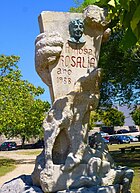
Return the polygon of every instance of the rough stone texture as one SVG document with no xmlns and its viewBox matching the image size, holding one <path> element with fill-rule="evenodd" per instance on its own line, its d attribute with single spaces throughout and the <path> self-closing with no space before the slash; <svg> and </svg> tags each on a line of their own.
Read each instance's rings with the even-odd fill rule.
<svg viewBox="0 0 140 193">
<path fill-rule="evenodd" d="M 30 179 L 29 178 L 31 177 L 27 176 L 22 176 L 18 178 L 7 183 L 3 185 L 0 191 L 0 193 L 43 193 L 43 192 L 40 188 L 36 186 L 32 186 L 32 183 L 29 183 Z M 58 191 L 57 193 L 89 193 L 109 193 L 107 192 L 114 193 L 119 193 L 120 191 L 120 187 L 118 183 L 117 185 L 111 186 L 106 186 L 98 187 L 96 186 L 88 188 L 85 187 L 77 189 L 66 190 L 62 191 Z"/>
<path fill-rule="evenodd" d="M 38 187 L 37 186 L 33 186 L 31 176 L 23 175 L 21 176 L 19 176 L 19 177 L 12 180 L 4 184 L 1 188 L 0 193 L 43 193 L 43 191 Z"/>
<path fill-rule="evenodd" d="M 101 186 L 103 187 L 98 186 L 98 187 L 96 186 L 88 188 L 84 187 L 82 188 L 69 190 L 59 191 L 56 193 L 77 193 L 75 192 L 80 193 L 119 193 L 120 191 L 120 187 L 119 185 L 115 185 L 113 186 Z"/>
<path fill-rule="evenodd" d="M 129 170 L 126 168 L 116 168 L 114 163 L 108 152 L 107 148 L 104 144 L 100 135 L 96 134 L 94 135 L 95 145 L 93 149 L 89 148 L 87 143 L 89 116 L 91 110 L 95 110 L 98 104 L 99 98 L 99 93 L 100 71 L 97 66 L 98 62 L 101 43 L 103 39 L 106 40 L 110 33 L 110 29 L 106 29 L 107 22 L 105 18 L 106 14 L 105 10 L 96 6 L 90 6 L 85 9 L 84 13 L 72 13 L 42 12 L 39 18 L 40 28 L 41 34 L 37 37 L 36 42 L 35 58 L 36 70 L 41 78 L 49 87 L 53 105 L 43 123 L 44 132 L 45 148 L 44 152 L 37 158 L 35 168 L 32 175 L 33 184 L 40 186 L 44 192 L 54 192 L 75 189 L 79 192 L 83 191 L 77 189 L 84 187 L 94 188 L 96 192 L 101 192 L 116 193 L 120 191 L 120 187 L 122 184 L 122 192 L 126 193 L 129 191 L 131 182 L 133 177 L 133 171 Z M 82 36 L 84 43 L 70 43 L 69 24 L 72 19 L 79 19 L 84 21 L 84 32 Z M 97 186 L 103 186 L 97 190 Z M 86 192 L 86 188 L 82 190 Z"/>
<path fill-rule="evenodd" d="M 47 167 L 40 172 L 40 177 L 37 168 L 41 169 L 42 165 L 43 154 L 41 155 L 41 159 L 38 160 L 36 167 L 31 177 L 39 180 L 41 185 L 44 192 L 62 192 L 59 190 L 65 190 L 64 193 L 68 188 L 70 193 L 73 192 L 90 192 L 94 190 L 94 192 L 111 193 L 119 193 L 121 188 L 122 193 L 128 193 L 129 191 L 133 176 L 133 171 L 125 167 L 116 167 L 109 153 L 106 145 L 99 134 L 95 134 L 95 144 L 93 150 L 87 146 L 85 149 L 82 159 L 80 163 L 75 159 L 71 153 L 67 156 L 67 161 L 64 166 L 64 164 L 57 165 L 53 164 L 51 169 L 51 163 L 48 163 L 49 169 Z M 78 189 L 82 187 L 89 187 L 87 188 Z"/>
<path fill-rule="evenodd" d="M 40 187 L 34 186 L 33 186 L 31 182 L 29 184 L 30 178 L 29 176 L 22 176 L 5 184 L 1 187 L 0 193 L 43 193 L 43 192 Z M 57 193 L 77 193 L 75 192 L 82 193 L 109 193 L 107 192 L 114 193 L 119 193 L 120 191 L 120 186 L 118 185 L 113 185 L 115 186 L 93 187 L 87 188 L 85 187 L 77 189 L 66 190 L 62 191 L 58 191 Z"/>
<path fill-rule="evenodd" d="M 96 30 L 102 29 L 101 28 L 106 26 L 109 22 L 106 19 L 107 13 L 107 9 L 101 8 L 97 6 L 90 5 L 86 8 L 85 9 L 83 15 L 83 16 L 85 20 L 87 24 L 88 22 L 88 25 L 94 28 L 96 28 Z"/>
</svg>

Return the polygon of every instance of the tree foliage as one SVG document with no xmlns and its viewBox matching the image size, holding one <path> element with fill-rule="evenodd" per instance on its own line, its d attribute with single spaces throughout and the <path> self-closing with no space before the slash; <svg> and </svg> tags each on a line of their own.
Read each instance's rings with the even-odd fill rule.
<svg viewBox="0 0 140 193">
<path fill-rule="evenodd" d="M 136 109 L 132 111 L 131 116 L 132 114 L 132 118 L 136 125 L 140 126 L 140 107 L 136 108 Z"/>
<path fill-rule="evenodd" d="M 98 121 L 101 122 L 102 125 L 109 126 L 123 126 L 124 124 L 125 117 L 123 113 L 123 112 L 120 111 L 114 108 L 105 108 L 104 110 L 99 109 L 93 112 L 91 112 L 90 119 L 90 129 L 91 129 L 96 126 L 96 122 Z"/>
<path fill-rule="evenodd" d="M 90 130 L 94 128 L 96 125 L 97 120 L 98 121 L 102 121 L 101 120 L 99 113 L 96 111 L 91 111 L 90 115 L 89 128 Z"/>
<path fill-rule="evenodd" d="M 124 121 L 125 117 L 123 113 L 123 112 L 116 110 L 118 109 L 112 108 L 110 108 L 106 110 L 101 113 L 101 119 L 105 126 L 122 126 L 124 125 Z"/>
<path fill-rule="evenodd" d="M 104 43 L 101 48 L 100 56 L 99 65 L 103 70 L 102 71 L 102 80 L 100 92 L 101 95 L 100 100 L 100 105 L 103 106 L 110 106 L 114 104 L 115 103 L 119 103 L 120 105 L 127 104 L 131 105 L 132 104 L 139 104 L 140 100 L 139 95 L 140 97 L 140 46 L 136 46 L 135 49 L 133 49 L 123 50 L 121 46 L 118 46 L 123 37 L 123 31 L 117 31 L 112 34 L 108 42 Z"/>
<path fill-rule="evenodd" d="M 0 76 L 1 74 L 0 81 L 0 108 L 1 112 L 0 117 L 0 133 L 4 133 L 7 137 L 11 137 L 20 136 L 24 142 L 25 139 L 29 139 L 31 137 L 37 137 L 43 132 L 41 126 L 42 126 L 42 122 L 44 118 L 44 113 L 48 111 L 49 106 L 49 102 L 44 102 L 37 98 L 38 96 L 44 92 L 44 91 L 45 90 L 40 87 L 36 87 L 32 84 L 25 80 L 21 80 L 22 76 L 20 71 L 18 68 L 17 64 L 19 60 L 19 57 L 15 56 L 9 56 L 1 55 L 0 58 Z"/>
</svg>

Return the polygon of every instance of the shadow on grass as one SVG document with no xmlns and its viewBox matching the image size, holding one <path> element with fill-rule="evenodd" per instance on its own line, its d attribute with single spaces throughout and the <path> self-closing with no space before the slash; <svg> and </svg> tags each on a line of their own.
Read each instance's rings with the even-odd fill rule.
<svg viewBox="0 0 140 193">
<path fill-rule="evenodd" d="M 26 159 L 22 159 L 20 160 L 16 160 L 15 163 L 18 164 L 35 164 L 35 160 L 33 159 L 28 160 Z"/>
<path fill-rule="evenodd" d="M 129 168 L 134 170 L 134 176 L 131 186 L 131 192 L 134 193 L 138 193 L 140 189 L 139 178 L 140 180 L 140 149 L 136 149 L 135 151 L 126 150 L 126 152 L 124 153 L 122 153 L 118 150 L 111 150 L 110 153 L 116 164 L 117 165 L 123 166 L 127 166 Z M 118 148 L 119 150 L 119 145 Z"/>
<path fill-rule="evenodd" d="M 140 169 L 140 150 L 138 150 L 140 149 L 136 150 L 132 152 L 129 150 L 125 152 L 127 153 L 122 153 L 118 150 L 112 151 L 110 151 L 110 153 L 114 160 L 117 165 L 126 166 L 130 168 L 136 169 L 134 168 Z"/>
<path fill-rule="evenodd" d="M 11 159 L 4 158 L 0 158 L 0 164 L 1 168 L 3 166 L 10 166 L 15 164 L 17 162 L 15 160 Z"/>
<path fill-rule="evenodd" d="M 0 157 L 0 177 L 5 175 L 7 173 L 12 171 L 16 168 L 16 164 L 15 160 L 11 159 L 3 158 L 5 157 Z"/>
</svg>

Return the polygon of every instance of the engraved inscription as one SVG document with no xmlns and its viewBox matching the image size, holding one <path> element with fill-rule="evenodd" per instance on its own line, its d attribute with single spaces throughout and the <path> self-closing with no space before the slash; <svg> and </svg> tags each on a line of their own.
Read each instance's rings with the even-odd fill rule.
<svg viewBox="0 0 140 193">
<path fill-rule="evenodd" d="M 95 57 L 91 48 L 86 48 L 88 47 L 84 46 L 81 48 L 77 47 L 77 46 L 74 48 L 71 47 L 68 42 L 65 45 L 64 43 L 63 51 L 60 57 L 59 64 L 56 71 L 57 75 L 57 83 L 60 84 L 68 85 L 72 84 L 72 80 L 71 76 L 72 76 L 74 71 L 80 69 L 86 69 L 84 70 L 88 72 L 88 70 L 95 67 L 96 62 Z"/>
</svg>

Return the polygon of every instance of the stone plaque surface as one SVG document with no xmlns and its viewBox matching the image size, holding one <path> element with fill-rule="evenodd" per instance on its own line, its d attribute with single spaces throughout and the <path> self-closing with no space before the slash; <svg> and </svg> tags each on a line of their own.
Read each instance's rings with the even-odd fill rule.
<svg viewBox="0 0 140 193">
<path fill-rule="evenodd" d="M 98 30 L 99 29 L 94 30 L 94 28 L 91 28 L 85 21 L 84 24 L 84 31 L 83 36 L 84 42 L 82 43 L 74 43 L 70 42 L 70 38 L 69 25 L 72 20 L 77 19 L 84 21 L 84 17 L 82 13 L 73 13 L 55 12 L 51 12 L 45 11 L 47 12 L 42 12 L 39 17 L 40 32 L 42 33 L 44 32 L 46 33 L 48 37 L 52 35 L 50 34 L 56 33 L 61 34 L 61 36 L 63 40 L 64 41 L 62 50 L 59 59 L 53 64 L 49 66 L 49 71 L 51 79 L 52 84 L 51 97 L 55 100 L 59 98 L 64 96 L 72 91 L 74 86 L 78 79 L 84 76 L 88 73 L 90 73 L 93 69 L 97 67 L 98 60 L 99 56 L 99 47 L 103 32 L 103 28 Z"/>
</svg>

